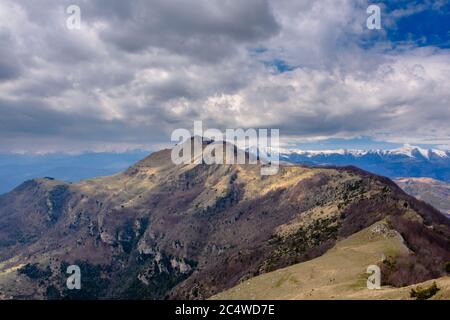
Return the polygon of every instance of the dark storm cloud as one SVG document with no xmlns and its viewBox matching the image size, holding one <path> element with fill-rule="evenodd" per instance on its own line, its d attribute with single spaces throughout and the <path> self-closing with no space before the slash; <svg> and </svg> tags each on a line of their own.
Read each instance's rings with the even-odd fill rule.
<svg viewBox="0 0 450 320">
<path fill-rule="evenodd" d="M 10 30 L 0 28 L 0 82 L 13 79 L 19 76 L 22 70 L 22 67 L 16 51 L 13 35 L 8 31 Z"/>
<path fill-rule="evenodd" d="M 153 48 L 164 49 L 180 55 L 187 55 L 193 58 L 208 61 L 214 61 L 227 56 L 237 49 L 237 44 L 247 44 L 266 39 L 274 35 L 279 31 L 279 27 L 266 0 L 231 1 L 207 0 L 196 1 L 175 0 L 139 1 L 130 1 L 126 6 L 123 1 L 111 1 L 89 2 L 95 6 L 91 9 L 87 8 L 88 19 L 105 23 L 108 27 L 101 31 L 100 35 L 106 42 L 110 42 L 125 51 L 134 52 Z"/>
<path fill-rule="evenodd" d="M 88 142 L 92 140 L 110 143 L 112 138 L 132 143 L 140 144 L 145 144 L 153 139 L 161 139 L 163 136 L 166 140 L 168 136 L 164 131 L 164 122 L 161 117 L 157 117 L 148 125 L 132 125 L 124 126 L 123 121 L 113 119 L 109 120 L 103 119 L 95 116 L 95 110 L 91 113 L 85 113 L 63 112 L 53 109 L 37 100 L 32 100 L 10 101 L 1 99 L 0 104 L 2 111 L 0 114 L 1 141 L 5 143 L 11 139 L 24 138 L 33 139 L 33 137 L 48 138 L 56 137 L 71 140 L 84 141 Z M 11 146 L 13 150 L 15 146 Z"/>
</svg>

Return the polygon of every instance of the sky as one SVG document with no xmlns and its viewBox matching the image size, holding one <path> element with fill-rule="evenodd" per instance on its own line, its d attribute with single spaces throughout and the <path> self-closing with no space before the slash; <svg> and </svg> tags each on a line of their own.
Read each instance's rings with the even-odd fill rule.
<svg viewBox="0 0 450 320">
<path fill-rule="evenodd" d="M 360 147 L 395 146 L 406 143 L 450 148 L 450 1 L 384 1 L 374 2 L 362 0 L 129 0 L 1 0 L 0 5 L 0 152 L 54 152 L 117 151 L 139 148 L 156 149 L 169 144 L 172 131 L 178 128 L 192 129 L 194 120 L 203 120 L 205 128 L 258 128 L 279 129 L 282 144 L 299 146 L 305 144 L 312 148 L 324 145 L 330 148 L 356 144 Z M 367 29 L 367 7 L 376 3 L 381 9 L 381 29 Z M 68 29 L 66 8 L 75 4 L 81 9 L 81 29 Z"/>
</svg>

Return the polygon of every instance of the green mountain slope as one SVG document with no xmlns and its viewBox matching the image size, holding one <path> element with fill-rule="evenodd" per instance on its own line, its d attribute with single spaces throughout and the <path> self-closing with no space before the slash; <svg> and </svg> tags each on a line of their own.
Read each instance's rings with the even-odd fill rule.
<svg viewBox="0 0 450 320">
<path fill-rule="evenodd" d="M 369 276 L 366 272 L 368 265 L 378 265 L 383 269 L 383 265 L 399 256 L 412 254 L 399 233 L 389 228 L 387 222 L 380 222 L 353 235 L 344 240 L 340 241 L 331 249 L 323 255 L 315 259 L 278 270 L 244 281 L 236 287 L 214 296 L 212 299 L 239 299 L 243 300 L 252 299 L 260 300 L 265 299 L 396 299 L 405 299 L 410 298 L 409 291 L 418 285 L 401 288 L 394 288 L 390 286 L 383 286 L 378 290 L 369 290 L 366 283 Z M 433 298 L 450 299 L 450 277 L 437 279 L 438 286 L 442 290 Z M 421 285 L 426 288 L 430 283 L 430 282 Z"/>
</svg>

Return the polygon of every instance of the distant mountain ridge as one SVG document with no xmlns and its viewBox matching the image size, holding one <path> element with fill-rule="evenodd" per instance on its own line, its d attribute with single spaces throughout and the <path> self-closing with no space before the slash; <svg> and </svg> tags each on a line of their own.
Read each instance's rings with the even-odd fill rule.
<svg viewBox="0 0 450 320">
<path fill-rule="evenodd" d="M 450 158 L 450 151 L 447 151 L 433 148 L 427 149 L 415 146 L 407 145 L 396 149 L 389 150 L 381 149 L 370 149 L 366 150 L 358 149 L 347 149 L 325 150 L 317 150 L 283 149 L 281 151 L 282 154 L 298 154 L 305 155 L 311 157 L 322 155 L 331 155 L 335 154 L 344 155 L 352 155 L 358 157 L 369 155 L 390 156 L 406 156 L 412 158 L 423 158 L 427 159 L 438 158 L 444 158 L 442 159 Z"/>
<path fill-rule="evenodd" d="M 287 162 L 314 165 L 322 165 L 343 166 L 352 165 L 371 172 L 391 178 L 410 177 L 426 177 L 448 182 L 450 182 L 450 151 L 445 151 L 437 149 L 426 149 L 414 146 L 406 145 L 398 149 L 388 150 L 348 150 L 344 149 L 334 150 L 302 150 L 280 149 L 280 159 Z"/>
<path fill-rule="evenodd" d="M 402 178 L 394 180 L 404 191 L 420 200 L 425 201 L 441 211 L 446 214 L 450 217 L 450 184 L 440 181 L 429 178 Z"/>
</svg>

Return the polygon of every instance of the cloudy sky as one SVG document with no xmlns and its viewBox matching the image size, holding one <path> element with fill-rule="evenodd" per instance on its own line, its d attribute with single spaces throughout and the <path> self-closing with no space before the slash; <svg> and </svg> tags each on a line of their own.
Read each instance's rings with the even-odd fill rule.
<svg viewBox="0 0 450 320">
<path fill-rule="evenodd" d="M 298 143 L 320 141 L 344 141 L 425 144 L 450 148 L 450 1 L 380 1 L 382 30 L 369 30 L 366 25 L 368 0 L 132 0 L 1 0 L 0 5 L 0 152 L 17 151 L 44 152 L 56 151 L 113 150 L 141 147 L 155 148 L 170 143 L 170 133 L 177 128 L 192 128 L 194 120 L 203 120 L 206 128 L 279 128 L 283 143 Z M 67 29 L 68 5 L 78 5 L 81 10 L 81 30 Z"/>
</svg>

